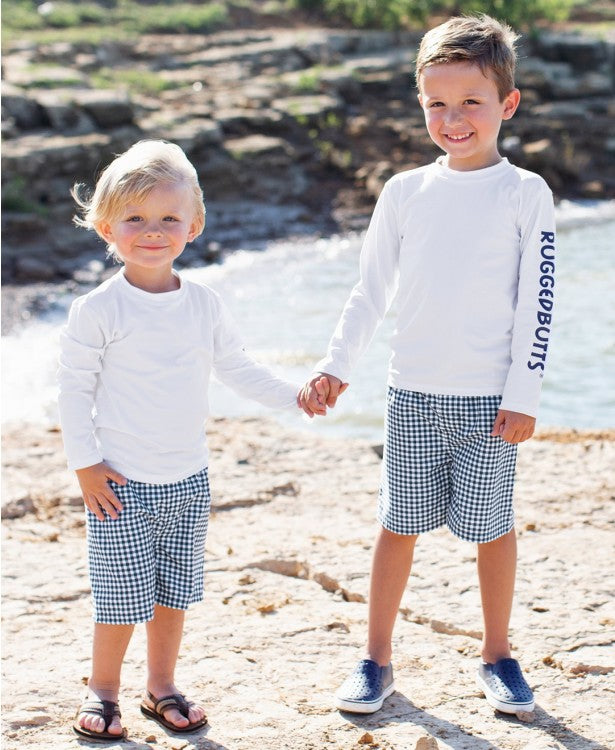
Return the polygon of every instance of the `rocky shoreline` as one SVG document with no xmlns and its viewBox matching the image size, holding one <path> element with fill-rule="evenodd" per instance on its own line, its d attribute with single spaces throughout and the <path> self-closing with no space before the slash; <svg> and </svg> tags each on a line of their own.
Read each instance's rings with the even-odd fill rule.
<svg viewBox="0 0 615 750">
<path fill-rule="evenodd" d="M 474 546 L 457 541 L 444 529 L 424 536 L 417 547 L 414 568 L 396 625 L 394 662 L 397 689 L 379 713 L 361 718 L 334 710 L 330 696 L 361 654 L 366 627 L 368 585 L 380 458 L 369 443 L 356 440 L 334 440 L 284 428 L 264 419 L 214 419 L 208 424 L 213 510 L 207 543 L 205 600 L 189 610 L 178 676 L 182 688 L 206 704 L 211 725 L 202 734 L 175 738 L 141 716 L 138 709 L 144 678 L 144 628 L 138 628 L 125 661 L 121 706 L 130 739 L 109 747 L 157 750 L 361 750 L 606 750 L 615 746 L 615 725 L 612 708 L 614 601 L 611 591 L 615 484 L 615 431 L 549 431 L 520 447 L 515 501 L 519 542 L 519 570 L 511 639 L 537 697 L 536 713 L 516 718 L 494 712 L 479 694 L 474 683 L 481 626 Z M 91 624 L 82 503 L 74 477 L 66 470 L 59 430 L 20 424 L 6 426 L 2 435 L 3 658 L 3 749 L 75 750 L 81 745 L 70 729 L 89 669 Z"/>
<path fill-rule="evenodd" d="M 114 41 L 98 44 L 61 42 L 42 44 L 14 41 L 4 46 L 2 93 L 3 283 L 16 284 L 65 281 L 96 282 L 105 270 L 103 244 L 71 224 L 73 205 L 68 191 L 75 180 L 91 184 L 94 174 L 117 153 L 140 138 L 166 138 L 182 145 L 200 173 L 208 209 L 208 225 L 204 236 L 190 246 L 181 261 L 187 265 L 213 262 L 223 250 L 299 235 L 319 235 L 364 228 L 382 184 L 392 173 L 428 162 L 437 154 L 427 135 L 412 86 L 412 63 L 420 34 L 301 28 L 228 31 L 207 35 L 146 36 L 133 43 Z M 607 198 L 615 196 L 615 142 L 610 127 L 614 113 L 615 41 L 566 33 L 541 33 L 523 41 L 518 74 L 523 106 L 502 132 L 502 151 L 517 164 L 543 174 L 559 198 Z M 102 72 L 116 81 L 114 88 L 101 88 L 98 82 Z M 118 81 L 131 72 L 131 87 Z"/>
</svg>

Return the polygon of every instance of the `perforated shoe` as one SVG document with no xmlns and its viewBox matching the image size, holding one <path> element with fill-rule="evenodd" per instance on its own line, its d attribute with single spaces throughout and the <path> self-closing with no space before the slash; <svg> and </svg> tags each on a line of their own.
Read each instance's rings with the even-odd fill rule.
<svg viewBox="0 0 615 750">
<path fill-rule="evenodd" d="M 344 682 L 335 695 L 335 705 L 338 709 L 350 712 L 367 714 L 375 712 L 381 708 L 384 701 L 395 689 L 391 664 L 381 667 L 373 660 L 366 659 L 359 662 L 355 669 Z"/>
<path fill-rule="evenodd" d="M 533 694 L 523 675 L 519 663 L 513 658 L 504 658 L 494 664 L 482 663 L 477 674 L 477 683 L 483 692 L 488 703 L 501 712 L 512 714 L 522 711 L 531 712 L 534 708 L 534 699 Z"/>
</svg>

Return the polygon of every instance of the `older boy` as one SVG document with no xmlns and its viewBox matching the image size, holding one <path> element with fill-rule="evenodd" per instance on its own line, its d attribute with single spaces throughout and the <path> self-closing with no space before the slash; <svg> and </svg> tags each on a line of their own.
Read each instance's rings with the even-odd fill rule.
<svg viewBox="0 0 615 750">
<path fill-rule="evenodd" d="M 366 235 L 360 261 L 361 278 L 351 293 L 317 374 L 304 388 L 300 399 L 307 414 L 324 414 L 342 391 L 349 374 L 397 294 L 397 322 L 389 367 L 385 448 L 378 512 L 381 527 L 376 543 L 371 574 L 367 654 L 336 694 L 337 708 L 360 713 L 374 713 L 394 690 L 391 641 L 395 618 L 410 571 L 417 535 L 446 524 L 457 537 L 478 544 L 478 569 L 485 630 L 477 682 L 491 705 L 504 712 L 531 711 L 535 702 L 517 661 L 511 658 L 508 634 L 515 578 L 516 550 L 512 496 L 517 444 L 533 435 L 551 323 L 554 276 L 554 220 L 552 195 L 541 177 L 511 165 L 498 151 L 497 140 L 501 123 L 514 115 L 521 95 L 514 86 L 515 36 L 511 29 L 486 16 L 452 19 L 425 34 L 415 65 L 419 97 L 431 139 L 446 153 L 432 164 L 396 175 L 384 186 Z"/>
</svg>

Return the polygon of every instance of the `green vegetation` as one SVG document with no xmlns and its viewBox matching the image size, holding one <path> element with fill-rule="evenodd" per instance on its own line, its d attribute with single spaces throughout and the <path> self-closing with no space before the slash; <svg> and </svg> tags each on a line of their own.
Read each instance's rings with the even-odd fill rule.
<svg viewBox="0 0 615 750">
<path fill-rule="evenodd" d="M 44 24 L 54 28 L 68 28 L 82 25 L 93 24 L 100 24 L 106 22 L 107 13 L 105 8 L 95 3 L 74 4 L 67 2 L 52 3 L 49 4 L 49 12 L 45 13 L 37 13 L 42 19 Z"/>
<path fill-rule="evenodd" d="M 77 87 L 83 85 L 83 78 L 77 71 L 40 64 L 26 66 L 29 78 L 25 88 L 39 88 L 48 89 Z"/>
<path fill-rule="evenodd" d="M 535 21 L 552 21 L 565 20 L 574 6 L 587 0 L 292 0 L 296 7 L 313 12 L 317 12 L 332 20 L 362 28 L 401 29 L 425 23 L 431 16 L 446 16 L 465 13 L 486 13 L 507 21 L 517 28 L 530 27 Z"/>
<path fill-rule="evenodd" d="M 303 70 L 297 73 L 286 74 L 281 76 L 280 80 L 285 81 L 296 94 L 302 94 L 317 93 L 321 91 L 323 79 L 330 73 L 334 72 L 338 72 L 342 70 L 341 66 L 327 66 L 319 64 Z"/>
<path fill-rule="evenodd" d="M 507 21 L 517 28 L 528 30 L 538 24 L 569 19 L 598 25 L 613 22 L 613 3 L 609 0 L 215 0 L 204 2 L 200 0 L 90 0 L 50 0 L 40 3 L 35 0 L 1 0 L 3 35 L 5 43 L 18 37 L 41 42 L 54 40 L 96 42 L 106 38 L 125 39 L 145 33 L 207 33 L 222 28 L 260 26 L 268 18 L 279 24 L 292 23 L 298 13 L 311 22 L 344 27 L 387 29 L 422 28 L 428 20 L 463 13 L 487 13 Z M 306 89 L 315 82 L 305 80 Z"/>
<path fill-rule="evenodd" d="M 320 87 L 320 73 L 321 69 L 318 65 L 301 72 L 294 87 L 297 93 L 315 93 L 319 91 Z"/>
<path fill-rule="evenodd" d="M 91 75 L 91 84 L 98 89 L 111 89 L 124 88 L 133 93 L 148 95 L 156 95 L 169 88 L 177 88 L 177 84 L 162 77 L 158 72 L 140 69 L 121 69 L 102 67 Z"/>
<path fill-rule="evenodd" d="M 28 197 L 28 191 L 24 177 L 16 177 L 9 180 L 2 188 L 1 206 L 3 211 L 9 211 L 21 213 L 34 213 L 40 215 L 46 215 L 47 209 Z"/>
<path fill-rule="evenodd" d="M 145 12 L 141 5 L 131 0 L 127 0 L 120 5 L 126 8 L 124 18 L 119 18 L 117 23 L 126 23 L 130 29 L 138 33 L 201 33 L 211 31 L 225 24 L 228 20 L 227 10 L 225 5 L 215 2 L 193 4 L 189 3 L 155 3 L 148 6 Z"/>
<path fill-rule="evenodd" d="M 23 30 L 40 29 L 43 25 L 42 17 L 37 13 L 35 4 L 27 0 L 18 0 L 8 1 L 2 0 L 1 6 L 2 24 L 5 29 Z"/>
<path fill-rule="evenodd" d="M 2 0 L 2 19 L 4 32 L 78 28 L 83 30 L 89 27 L 105 28 L 109 36 L 114 36 L 117 29 L 135 34 L 146 33 L 202 33 L 211 31 L 228 23 L 228 10 L 226 2 L 139 2 L 135 0 L 108 0 L 104 2 L 90 2 L 82 3 L 77 0 L 56 2 L 52 0 L 39 5 L 33 0 Z"/>
</svg>

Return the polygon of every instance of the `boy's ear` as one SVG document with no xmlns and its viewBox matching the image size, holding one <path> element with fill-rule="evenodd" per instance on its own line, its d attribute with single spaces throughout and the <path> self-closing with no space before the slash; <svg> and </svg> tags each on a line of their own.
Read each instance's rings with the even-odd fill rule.
<svg viewBox="0 0 615 750">
<path fill-rule="evenodd" d="M 504 104 L 503 119 L 506 120 L 511 119 L 519 105 L 520 99 L 520 90 L 515 88 L 506 96 L 504 100 Z"/>
<path fill-rule="evenodd" d="M 94 227 L 96 231 L 102 239 L 104 239 L 107 243 L 111 243 L 113 240 L 113 236 L 110 222 L 100 222 L 95 224 Z"/>
<path fill-rule="evenodd" d="M 199 231 L 197 222 L 193 221 L 190 226 L 187 239 L 188 242 L 192 242 L 195 238 L 199 236 L 202 230 Z"/>
</svg>

